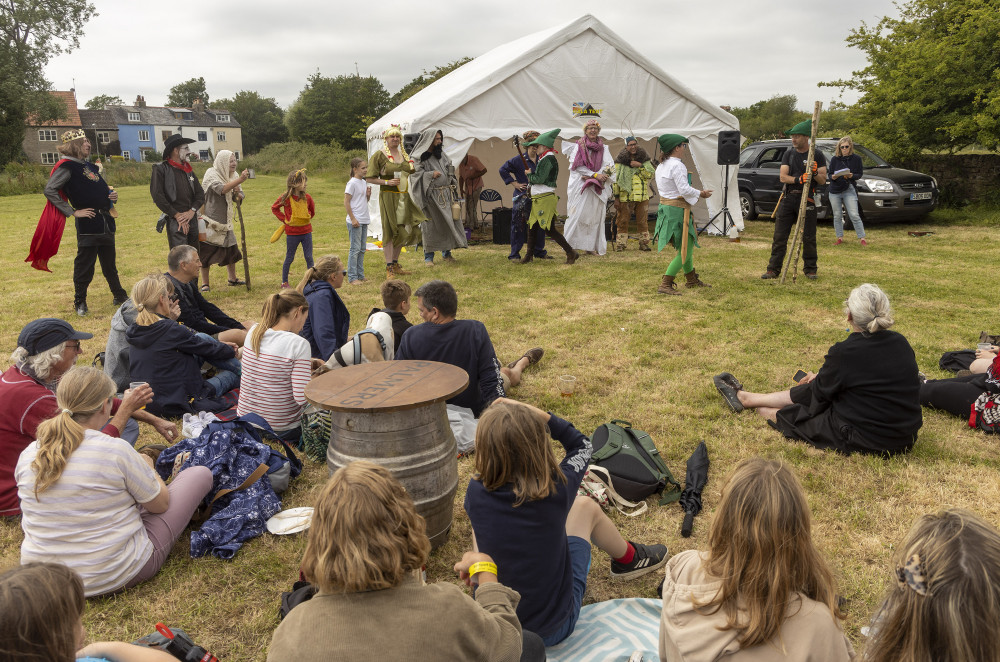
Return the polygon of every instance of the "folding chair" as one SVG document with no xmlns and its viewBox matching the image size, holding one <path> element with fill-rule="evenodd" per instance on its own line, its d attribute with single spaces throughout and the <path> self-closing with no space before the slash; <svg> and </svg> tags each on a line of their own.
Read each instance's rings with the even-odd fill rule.
<svg viewBox="0 0 1000 662">
<path fill-rule="evenodd" d="M 492 226 L 494 209 L 498 206 L 502 206 L 502 198 L 498 191 L 493 189 L 485 189 L 481 191 L 479 198 L 481 217 L 481 221 L 485 222 L 488 216 Z M 500 203 L 500 205 L 495 205 L 489 210 L 484 209 L 483 202 L 490 203 Z"/>
</svg>

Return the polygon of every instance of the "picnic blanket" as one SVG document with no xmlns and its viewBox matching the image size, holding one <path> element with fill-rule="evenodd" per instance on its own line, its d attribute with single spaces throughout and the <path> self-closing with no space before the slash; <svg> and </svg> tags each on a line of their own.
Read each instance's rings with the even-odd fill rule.
<svg viewBox="0 0 1000 662">
<path fill-rule="evenodd" d="M 560 644 L 546 648 L 547 659 L 552 662 L 600 662 L 627 661 L 634 651 L 642 651 L 644 662 L 658 662 L 659 628 L 663 600 L 644 598 L 627 598 L 594 603 L 582 607 L 578 621 L 572 634 Z"/>
</svg>

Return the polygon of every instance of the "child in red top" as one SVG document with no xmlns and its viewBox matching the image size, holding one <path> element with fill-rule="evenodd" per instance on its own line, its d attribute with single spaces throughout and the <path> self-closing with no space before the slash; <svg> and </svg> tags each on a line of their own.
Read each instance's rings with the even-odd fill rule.
<svg viewBox="0 0 1000 662">
<path fill-rule="evenodd" d="M 300 243 L 308 270 L 314 267 L 311 220 L 315 214 L 315 206 L 312 198 L 306 193 L 307 179 L 304 167 L 289 174 L 287 181 L 287 190 L 271 207 L 272 212 L 283 223 L 270 239 L 273 244 L 278 239 L 283 231 L 286 236 L 286 255 L 282 269 L 282 287 L 287 288 L 290 267 Z"/>
</svg>

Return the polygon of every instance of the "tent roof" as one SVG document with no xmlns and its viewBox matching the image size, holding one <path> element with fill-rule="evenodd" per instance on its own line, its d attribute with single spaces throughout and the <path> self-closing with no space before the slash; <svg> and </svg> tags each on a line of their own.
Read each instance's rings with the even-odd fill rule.
<svg viewBox="0 0 1000 662">
<path fill-rule="evenodd" d="M 557 50 L 571 40 L 588 31 L 592 32 L 674 92 L 717 120 L 722 128 L 739 128 L 738 120 L 732 115 L 698 95 L 639 52 L 592 15 L 587 14 L 568 23 L 530 34 L 495 48 L 453 71 L 424 88 L 372 124 L 368 129 L 368 139 L 377 138 L 392 123 L 400 124 L 412 131 L 419 131 L 436 124 L 457 109 L 477 98 L 534 62 Z M 473 135 L 478 139 L 510 137 L 505 130 L 505 135 Z M 612 137 L 619 133 L 616 127 L 605 127 L 603 133 Z M 580 128 L 576 127 L 576 135 L 580 135 Z"/>
</svg>

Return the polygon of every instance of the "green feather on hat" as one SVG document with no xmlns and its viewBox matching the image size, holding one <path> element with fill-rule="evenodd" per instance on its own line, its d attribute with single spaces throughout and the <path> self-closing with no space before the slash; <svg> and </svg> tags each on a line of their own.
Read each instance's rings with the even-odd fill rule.
<svg viewBox="0 0 1000 662">
<path fill-rule="evenodd" d="M 525 147 L 533 145 L 538 145 L 546 147 L 550 149 L 554 147 L 554 141 L 561 131 L 561 129 L 555 129 L 548 131 L 541 134 L 533 140 L 524 144 Z"/>
<path fill-rule="evenodd" d="M 787 135 L 800 135 L 811 136 L 812 128 L 811 119 L 807 119 L 797 124 L 786 132 Z"/>
<path fill-rule="evenodd" d="M 665 134 L 658 137 L 657 141 L 663 153 L 668 155 L 680 144 L 689 142 L 687 137 L 677 134 Z"/>
</svg>

